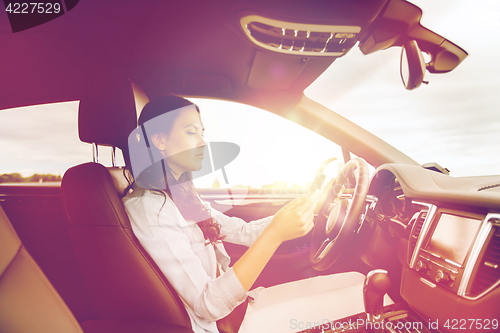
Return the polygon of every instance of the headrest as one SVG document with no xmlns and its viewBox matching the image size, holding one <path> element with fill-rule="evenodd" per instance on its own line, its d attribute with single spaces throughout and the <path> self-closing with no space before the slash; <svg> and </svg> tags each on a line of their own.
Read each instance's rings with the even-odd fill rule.
<svg viewBox="0 0 500 333">
<path fill-rule="evenodd" d="M 64 175 L 61 186 L 61 195 L 68 219 L 70 224 L 77 225 L 112 226 L 120 226 L 130 228 L 130 223 L 114 184 L 113 180 L 108 171 L 103 165 L 96 163 L 86 163 L 68 169 Z"/>
<path fill-rule="evenodd" d="M 98 80 L 88 89 L 87 93 L 80 101 L 78 118 L 79 136 L 81 141 L 89 143 L 95 143 L 101 145 L 118 147 L 123 151 L 127 149 L 127 139 L 130 132 L 136 128 L 137 124 L 137 120 L 136 101 L 134 97 L 133 83 L 127 79 L 106 78 L 102 80 Z"/>
</svg>

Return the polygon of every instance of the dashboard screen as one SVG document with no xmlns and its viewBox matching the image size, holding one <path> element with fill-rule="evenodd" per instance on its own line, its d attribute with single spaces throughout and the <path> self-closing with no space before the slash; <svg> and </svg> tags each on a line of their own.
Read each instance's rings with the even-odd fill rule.
<svg viewBox="0 0 500 333">
<path fill-rule="evenodd" d="M 482 221 L 480 220 L 442 213 L 437 225 L 431 238 L 427 245 L 426 250 L 442 257 L 453 261 L 457 263 L 462 264 L 474 240 L 479 227 Z"/>
</svg>

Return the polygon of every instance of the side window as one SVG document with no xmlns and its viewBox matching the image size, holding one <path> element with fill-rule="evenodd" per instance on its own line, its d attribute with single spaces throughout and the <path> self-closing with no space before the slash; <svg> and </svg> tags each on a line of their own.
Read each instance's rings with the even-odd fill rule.
<svg viewBox="0 0 500 333">
<path fill-rule="evenodd" d="M 215 100 L 191 99 L 200 107 L 202 120 L 205 127 L 205 141 L 210 142 L 229 142 L 238 145 L 240 150 L 236 158 L 214 172 L 194 180 L 197 188 L 235 188 L 308 188 L 313 180 L 317 169 L 327 158 L 335 157 L 342 162 L 342 154 L 339 146 L 319 135 L 295 123 L 267 111 L 241 104 Z M 77 115 L 79 101 L 74 101 L 0 110 L 0 182 L 27 181 L 58 181 L 67 169 L 78 164 L 92 161 L 92 145 L 81 142 L 78 137 Z M 111 149 L 107 147 L 99 147 L 99 162 L 105 165 L 111 165 Z M 332 162 L 325 171 L 327 177 L 336 176 L 339 162 Z M 117 149 L 117 165 L 124 165 L 121 152 Z"/>
<path fill-rule="evenodd" d="M 210 188 L 214 187 L 227 188 L 231 187 L 254 188 L 308 188 L 314 179 L 317 168 L 328 158 L 336 157 L 337 161 L 333 162 L 324 170 L 328 178 L 337 174 L 339 163 L 343 161 L 341 147 L 325 138 L 293 122 L 264 110 L 241 104 L 230 102 L 200 99 L 190 99 L 200 107 L 201 118 L 205 128 L 205 142 L 229 142 L 239 145 L 240 151 L 236 158 L 223 167 L 208 175 L 194 179 L 195 186 L 199 188 Z"/>
<path fill-rule="evenodd" d="M 80 141 L 78 135 L 78 101 L 38 105 L 10 109 L 0 110 L 0 182 L 41 181 L 59 181 L 66 170 L 71 167 L 78 164 L 92 161 L 92 145 Z M 111 148 L 101 147 L 99 151 L 99 161 L 105 165 L 111 165 Z M 117 152 L 118 161 L 119 165 L 123 165 L 121 153 Z"/>
</svg>

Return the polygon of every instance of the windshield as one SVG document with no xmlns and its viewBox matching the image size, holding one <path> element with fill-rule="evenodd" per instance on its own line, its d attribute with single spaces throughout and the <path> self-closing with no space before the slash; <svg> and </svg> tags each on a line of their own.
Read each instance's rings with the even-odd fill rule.
<svg viewBox="0 0 500 333">
<path fill-rule="evenodd" d="M 500 1 L 468 1 L 464 0 L 436 1 L 413 1 L 423 10 L 422 25 L 445 37 L 468 52 L 469 56 L 452 72 L 444 74 L 425 74 L 424 80 L 430 82 L 412 91 L 404 90 L 399 71 L 400 48 L 392 48 L 364 56 L 356 46 L 347 55 L 339 59 L 305 91 L 306 95 L 378 136 L 420 163 L 435 162 L 449 169 L 452 176 L 464 176 L 500 174 L 500 149 L 497 143 L 500 124 L 500 113 L 498 109 L 500 98 L 498 91 L 500 84 L 500 64 L 496 50 L 500 39 Z"/>
</svg>

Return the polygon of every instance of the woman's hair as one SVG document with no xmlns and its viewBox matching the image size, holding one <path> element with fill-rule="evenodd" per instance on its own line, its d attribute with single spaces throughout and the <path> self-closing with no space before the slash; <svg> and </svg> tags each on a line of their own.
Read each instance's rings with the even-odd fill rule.
<svg viewBox="0 0 500 333">
<path fill-rule="evenodd" d="M 221 240 L 220 231 L 220 225 L 212 219 L 210 212 L 202 202 L 194 187 L 192 180 L 192 176 L 190 172 L 183 172 L 177 181 L 173 176 L 167 164 L 162 161 L 160 163 L 156 163 L 151 170 L 146 170 L 143 172 L 150 172 L 164 175 L 163 179 L 156 179 L 156 183 L 148 184 L 148 188 L 153 189 L 154 192 L 165 196 L 166 201 L 166 194 L 173 200 L 183 217 L 187 220 L 201 221 L 197 223 L 201 230 L 208 244 L 213 244 Z M 153 99 L 146 104 L 141 113 L 138 121 L 139 127 L 148 121 L 169 112 L 187 106 L 194 105 L 199 114 L 199 108 L 191 102 L 178 96 L 166 95 Z M 172 120 L 161 125 L 161 132 L 170 135 L 177 114 Z M 155 168 L 162 168 L 162 172 L 150 171 Z M 171 188 L 175 185 L 175 195 L 173 198 Z M 149 138 L 160 130 L 148 133 Z M 154 145 L 150 144 L 150 149 L 157 149 Z"/>
</svg>

